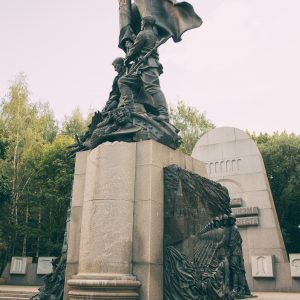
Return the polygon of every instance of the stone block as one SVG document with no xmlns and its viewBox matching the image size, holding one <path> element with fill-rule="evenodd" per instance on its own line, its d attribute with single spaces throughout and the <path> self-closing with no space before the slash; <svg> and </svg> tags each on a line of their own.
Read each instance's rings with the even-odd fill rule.
<svg viewBox="0 0 300 300">
<path fill-rule="evenodd" d="M 244 191 L 246 192 L 251 191 L 256 191 L 267 190 L 267 185 L 265 179 L 264 174 L 260 173 L 249 173 L 247 174 L 240 174 L 239 176 L 239 180 L 240 184 L 244 187 Z M 231 178 L 229 175 L 228 178 Z M 232 179 L 236 179 L 234 178 L 232 178 Z"/>
<path fill-rule="evenodd" d="M 273 212 L 272 209 L 268 208 L 264 209 L 260 209 L 260 227 L 263 228 L 275 228 L 276 226 L 276 225 Z"/>
<path fill-rule="evenodd" d="M 72 199 L 71 206 L 74 207 L 81 207 L 83 204 L 84 199 L 85 181 L 85 174 L 79 174 L 74 176 L 72 194 Z"/>
<path fill-rule="evenodd" d="M 243 200 L 245 201 L 245 205 L 248 206 L 257 206 L 261 209 L 267 208 L 271 208 L 270 195 L 268 191 L 269 190 L 263 190 L 259 191 L 248 191 L 246 196 Z"/>
<path fill-rule="evenodd" d="M 135 201 L 143 201 L 150 200 L 156 201 L 163 204 L 163 168 L 155 165 L 137 165 L 136 168 L 135 191 Z"/>
<path fill-rule="evenodd" d="M 274 276 L 274 267 L 273 256 L 251 256 L 252 274 L 253 277 L 273 278 Z"/>
<path fill-rule="evenodd" d="M 221 145 L 222 147 L 222 159 L 226 160 L 229 159 L 237 158 L 236 149 L 236 141 L 232 141 Z"/>
<path fill-rule="evenodd" d="M 84 273 L 88 271 L 92 273 L 130 273 L 131 269 L 132 251 L 133 209 L 133 202 L 120 200 L 101 200 L 97 201 L 89 201 L 84 207 L 82 223 L 81 234 L 79 261 L 79 271 Z"/>
<path fill-rule="evenodd" d="M 169 165 L 175 164 L 181 167 L 181 168 L 185 168 L 185 155 L 182 153 L 178 151 L 174 150 L 170 150 L 169 153 Z"/>
<path fill-rule="evenodd" d="M 256 292 L 274 292 L 276 289 L 276 279 L 274 278 L 253 278 L 253 291 Z"/>
<path fill-rule="evenodd" d="M 208 174 L 205 163 L 202 161 L 197 160 L 199 159 L 193 159 L 193 172 L 204 177 L 208 178 Z"/>
<path fill-rule="evenodd" d="M 209 154 L 208 158 L 209 157 L 208 161 L 211 162 L 219 161 L 223 159 L 224 159 L 223 154 L 223 148 L 222 144 L 210 144 L 208 148 Z M 193 154 L 193 157 L 199 160 L 203 160 L 202 159 L 201 155 L 200 157 L 196 155 Z"/>
<path fill-rule="evenodd" d="M 258 230 L 253 229 L 255 228 L 248 228 L 249 248 L 252 249 L 263 249 L 261 248 L 270 249 L 276 249 L 280 248 L 280 244 L 279 237 L 278 235 L 274 234 L 274 230 L 271 228 L 261 228 Z"/>
<path fill-rule="evenodd" d="M 85 192 L 85 201 L 94 200 L 110 200 L 114 199 L 118 200 L 133 201 L 134 193 L 135 169 L 136 147 L 135 143 L 116 143 L 106 144 L 106 143 L 91 151 L 88 161 L 87 170 Z"/>
<path fill-rule="evenodd" d="M 248 249 L 250 257 L 251 256 L 262 256 L 269 255 L 273 256 L 273 259 L 274 263 L 285 262 L 287 262 L 287 260 L 285 256 L 283 254 L 283 249 L 261 248 L 257 248 L 253 249 Z"/>
<path fill-rule="evenodd" d="M 185 155 L 185 169 L 191 172 L 193 172 L 193 158 L 191 156 L 187 155 Z"/>
<path fill-rule="evenodd" d="M 141 165 L 150 164 L 154 165 L 159 166 L 159 167 L 168 165 L 170 156 L 169 152 L 172 151 L 170 148 L 155 141 L 151 140 L 147 141 L 144 141 L 137 143 L 136 162 L 137 165 Z"/>
<path fill-rule="evenodd" d="M 38 258 L 37 273 L 39 275 L 43 275 L 51 273 L 53 270 L 52 260 L 56 258 L 54 257 L 40 257 Z"/>
<path fill-rule="evenodd" d="M 239 157 L 242 153 L 242 157 L 243 156 L 260 155 L 260 153 L 256 145 L 253 140 L 249 138 L 250 139 L 246 139 L 240 140 L 237 142 L 236 143 L 236 152 Z"/>
<path fill-rule="evenodd" d="M 90 151 L 86 151 L 82 152 L 77 152 L 76 155 L 76 161 L 74 174 L 77 175 L 81 174 L 85 174 L 86 172 L 87 157 L 89 156 Z"/>
<path fill-rule="evenodd" d="M 27 267 L 29 263 L 32 263 L 32 257 L 12 257 L 10 269 L 10 274 L 20 274 L 25 275 L 27 271 Z"/>
<path fill-rule="evenodd" d="M 140 291 L 140 300 L 163 300 L 163 264 L 149 264 L 139 263 L 134 265 L 133 270 L 133 274 L 137 276 L 137 278 L 142 284 Z"/>
<path fill-rule="evenodd" d="M 234 129 L 235 139 L 238 140 L 251 139 L 251 137 L 245 132 L 237 128 L 232 128 Z"/>
<path fill-rule="evenodd" d="M 134 218 L 134 230 L 133 237 L 134 235 L 133 246 L 133 263 L 148 263 L 150 264 L 157 263 L 163 264 L 163 205 L 154 201 L 141 201 L 135 203 Z"/>
<path fill-rule="evenodd" d="M 82 212 L 82 207 L 72 207 L 71 212 L 70 225 L 69 229 L 68 244 L 67 263 L 78 263 L 79 259 L 79 252 L 80 244 L 81 232 Z"/>
<path fill-rule="evenodd" d="M 242 217 L 253 216 L 257 216 L 259 213 L 259 208 L 257 207 L 241 207 L 237 208 L 232 208 L 233 215 L 234 213 L 236 217 Z"/>
<path fill-rule="evenodd" d="M 241 198 L 231 198 L 230 205 L 231 208 L 240 207 L 243 205 L 243 199 Z"/>
<path fill-rule="evenodd" d="M 259 218 L 256 216 L 252 216 L 254 217 L 241 217 L 237 218 L 236 223 L 237 226 L 240 227 L 257 226 L 259 225 Z"/>
<path fill-rule="evenodd" d="M 289 256 L 290 260 L 290 264 L 291 276 L 294 278 L 300 278 L 300 254 L 290 254 Z"/>
<path fill-rule="evenodd" d="M 235 141 L 236 139 L 235 132 L 234 128 L 230 127 L 222 127 L 220 128 L 214 129 L 210 131 L 207 133 L 208 137 L 208 140 L 209 144 L 225 143 Z"/>
<path fill-rule="evenodd" d="M 256 154 L 257 155 L 241 156 L 239 158 L 239 163 L 238 174 L 251 173 L 264 172 L 264 168 L 261 162 L 261 158 L 260 155 Z"/>
<path fill-rule="evenodd" d="M 282 262 L 276 263 L 275 261 L 276 284 L 276 291 L 280 292 L 289 291 L 291 290 L 292 284 L 292 280 L 290 267 L 288 262 Z"/>
<path fill-rule="evenodd" d="M 62 299 L 68 300 L 69 298 L 68 293 L 70 289 L 70 286 L 67 284 L 68 280 L 72 278 L 72 276 L 78 273 L 78 263 L 67 263 L 66 267 L 65 276 L 64 294 L 64 298 Z"/>
</svg>

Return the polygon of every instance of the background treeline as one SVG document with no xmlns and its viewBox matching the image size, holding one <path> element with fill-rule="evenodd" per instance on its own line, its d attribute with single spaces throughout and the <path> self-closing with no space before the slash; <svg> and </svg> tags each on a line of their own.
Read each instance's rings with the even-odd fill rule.
<svg viewBox="0 0 300 300">
<path fill-rule="evenodd" d="M 1 100 L 0 107 L 0 272 L 12 256 L 56 256 L 60 253 L 64 235 L 66 216 L 71 197 L 74 163 L 74 159 L 68 157 L 68 151 L 67 146 L 74 143 L 74 134 L 84 134 L 91 116 L 85 120 L 78 108 L 59 126 L 48 104 L 31 102 L 25 77 L 21 74 L 12 84 L 6 96 Z M 298 226 L 300 222 L 300 137 L 293 134 L 281 133 L 252 135 L 262 153 L 281 225 L 286 245 L 289 252 L 300 252 L 300 230 Z M 180 150 L 190 155 L 193 147 L 202 134 L 215 126 L 207 118 L 205 114 L 192 107 L 186 106 L 183 102 L 179 102 L 176 107 L 171 107 L 171 121 L 180 129 L 183 142 Z"/>
<path fill-rule="evenodd" d="M 74 133 L 84 133 L 87 123 L 82 117 L 78 109 L 69 117 L 67 117 L 60 128 L 48 104 L 36 103 L 29 101 L 30 97 L 24 75 L 21 74 L 10 87 L 6 96 L 1 100 L 0 107 L 0 273 L 11 256 L 56 256 L 60 253 L 65 230 L 66 214 L 69 204 L 71 195 L 74 159 L 68 158 L 66 147 L 74 142 Z"/>
</svg>

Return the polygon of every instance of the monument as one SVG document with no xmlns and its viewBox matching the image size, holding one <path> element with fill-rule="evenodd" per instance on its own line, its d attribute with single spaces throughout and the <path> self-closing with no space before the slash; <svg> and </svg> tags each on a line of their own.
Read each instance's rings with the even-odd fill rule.
<svg viewBox="0 0 300 300">
<path fill-rule="evenodd" d="M 231 205 L 233 213 L 237 216 L 237 222 L 243 241 L 243 250 L 248 283 L 251 289 L 255 291 L 300 291 L 299 281 L 291 277 L 291 271 L 278 220 L 276 211 L 264 165 L 260 152 L 256 145 L 249 135 L 239 129 L 230 127 L 220 127 L 212 130 L 202 136 L 193 150 L 192 157 L 205 162 L 209 178 L 227 187 L 231 200 Z M 294 270 L 292 267 L 292 275 Z"/>
<path fill-rule="evenodd" d="M 176 150 L 181 142 L 177 129 L 170 123 L 166 99 L 160 87 L 159 76 L 163 70 L 159 61 L 158 48 L 172 37 L 175 42 L 181 41 L 181 35 L 186 31 L 200 26 L 202 22 L 189 3 L 166 0 L 135 0 L 133 4 L 128 0 L 119 0 L 120 28 L 119 46 L 126 53 L 125 58 L 115 58 L 112 63 L 117 73 L 109 97 L 103 110 L 96 112 L 86 134 L 77 137 L 77 143 L 71 147 L 70 154 L 76 157 L 70 220 L 67 257 L 64 251 L 47 283 L 54 292 L 44 289 L 42 293 L 62 299 L 61 274 L 65 274 L 64 299 L 79 299 L 176 300 L 187 299 L 210 300 L 228 300 L 253 297 L 246 282 L 241 236 L 235 224 L 237 219 L 232 213 L 227 189 L 208 179 L 205 164 Z M 65 264 L 66 268 L 58 272 Z"/>
</svg>

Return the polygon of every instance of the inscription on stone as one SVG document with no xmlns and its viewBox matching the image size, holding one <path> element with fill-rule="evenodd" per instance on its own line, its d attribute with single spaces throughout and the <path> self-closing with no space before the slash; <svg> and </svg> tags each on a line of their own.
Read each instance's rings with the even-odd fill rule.
<svg viewBox="0 0 300 300">
<path fill-rule="evenodd" d="M 274 256 L 251 256 L 252 268 L 252 276 L 255 277 L 260 277 L 265 278 L 270 277 L 274 277 L 273 257 Z"/>
<path fill-rule="evenodd" d="M 30 258 L 26 257 L 12 257 L 11 264 L 10 273 L 13 274 L 24 274 L 25 276 L 27 269 L 27 265 L 32 259 L 32 257 L 30 261 Z"/>
<path fill-rule="evenodd" d="M 231 207 L 241 207 L 242 205 L 242 198 L 233 198 L 235 199 L 231 199 L 230 204 Z"/>
<path fill-rule="evenodd" d="M 232 211 L 235 215 L 236 217 L 253 216 L 254 216 L 259 214 L 259 210 L 258 207 L 241 207 L 237 208 L 233 208 Z"/>
<path fill-rule="evenodd" d="M 38 259 L 37 274 L 42 275 L 48 274 L 52 272 L 53 271 L 52 260 L 56 258 L 54 257 L 39 257 Z"/>
<path fill-rule="evenodd" d="M 300 254 L 290 254 L 289 257 L 290 257 L 290 261 L 291 275 L 293 277 L 300 277 Z"/>
<path fill-rule="evenodd" d="M 237 218 L 236 224 L 238 224 L 236 225 L 240 227 L 253 226 L 258 226 L 259 224 L 259 218 L 257 217 L 243 217 L 241 218 Z"/>
</svg>

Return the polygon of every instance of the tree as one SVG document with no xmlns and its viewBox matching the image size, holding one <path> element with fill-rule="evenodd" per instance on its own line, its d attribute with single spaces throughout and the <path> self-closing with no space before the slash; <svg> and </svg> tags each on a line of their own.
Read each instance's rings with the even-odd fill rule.
<svg viewBox="0 0 300 300">
<path fill-rule="evenodd" d="M 213 123 L 207 119 L 205 113 L 200 113 L 196 108 L 185 105 L 181 100 L 176 107 L 171 107 L 170 119 L 173 124 L 180 130 L 180 135 L 182 139 L 182 144 L 179 149 L 181 151 L 189 155 L 191 155 L 193 149 L 195 145 L 201 136 L 209 130 L 215 127 Z"/>
<path fill-rule="evenodd" d="M 251 135 L 256 142 L 261 152 L 265 164 L 266 170 L 273 196 L 284 238 L 288 252 L 292 253 L 300 251 L 300 231 L 298 227 L 300 223 L 299 219 L 300 213 L 300 136 L 285 133 L 274 133 L 273 135 L 261 134 L 257 136 L 255 134 Z"/>
<path fill-rule="evenodd" d="M 7 201 L 2 209 L 5 213 L 5 217 L 2 221 L 1 228 L 6 241 L 6 260 L 12 255 L 20 255 L 25 253 L 20 252 L 20 242 L 22 245 L 21 249 L 26 251 L 26 243 L 27 237 L 24 230 L 24 224 L 28 223 L 30 209 L 26 195 L 26 188 L 31 184 L 33 176 L 33 171 L 28 164 L 28 158 L 34 150 L 42 149 L 44 145 L 52 142 L 57 134 L 57 126 L 52 113 L 47 104 L 34 103 L 30 103 L 29 98 L 29 93 L 24 73 L 20 74 L 12 84 L 9 89 L 9 93 L 3 100 L 0 105 L 1 151 L 1 174 L 0 179 L 3 193 L 8 201 Z"/>
<path fill-rule="evenodd" d="M 84 119 L 81 112 L 79 108 L 77 107 L 72 113 L 70 117 L 65 117 L 65 119 L 62 125 L 62 133 L 69 136 L 74 137 L 76 135 L 80 136 L 84 134 L 86 131 L 88 127 L 88 120 L 84 120 Z"/>
</svg>

